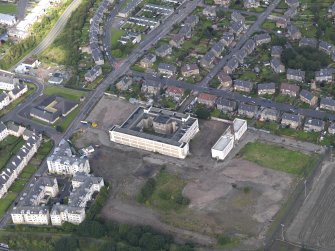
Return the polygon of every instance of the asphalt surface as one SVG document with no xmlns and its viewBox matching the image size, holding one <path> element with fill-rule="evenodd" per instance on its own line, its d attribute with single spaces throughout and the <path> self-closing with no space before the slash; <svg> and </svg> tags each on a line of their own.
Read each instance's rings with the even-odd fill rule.
<svg viewBox="0 0 335 251">
<path fill-rule="evenodd" d="M 45 38 L 42 41 L 42 42 L 23 58 L 15 65 L 10 68 L 10 71 L 12 71 L 26 59 L 34 55 L 37 55 L 41 53 L 50 45 L 51 45 L 56 38 L 61 32 L 65 26 L 73 11 L 77 9 L 77 8 L 80 4 L 82 0 L 73 0 L 73 1 L 67 8 L 60 17 L 56 23 Z"/>
<path fill-rule="evenodd" d="M 29 0 L 19 0 L 17 4 L 17 11 L 16 16 L 18 21 L 20 21 L 24 19 Z"/>
</svg>

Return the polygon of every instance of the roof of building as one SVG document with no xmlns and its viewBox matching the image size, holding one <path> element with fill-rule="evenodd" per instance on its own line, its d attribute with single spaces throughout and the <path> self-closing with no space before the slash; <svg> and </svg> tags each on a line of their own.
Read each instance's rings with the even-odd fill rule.
<svg viewBox="0 0 335 251">
<path fill-rule="evenodd" d="M 308 100 L 312 100 L 315 96 L 310 92 L 308 91 L 303 89 L 300 93 L 300 96 L 303 97 Z"/>
<path fill-rule="evenodd" d="M 262 83 L 258 84 L 258 90 L 271 90 L 275 89 L 275 83 L 271 82 L 272 83 Z"/>
<path fill-rule="evenodd" d="M 205 93 L 200 93 L 198 96 L 198 101 L 199 99 L 208 101 L 215 102 L 215 101 L 217 98 L 217 96 L 211 94 Z"/>
<path fill-rule="evenodd" d="M 300 88 L 299 86 L 291 84 L 286 83 L 282 83 L 280 89 L 283 90 L 288 90 L 292 92 L 297 92 L 295 93 L 299 92 Z"/>
<path fill-rule="evenodd" d="M 300 122 L 300 116 L 295 114 L 287 113 L 283 113 L 282 118 L 282 119 L 291 121 L 296 122 Z"/>
</svg>

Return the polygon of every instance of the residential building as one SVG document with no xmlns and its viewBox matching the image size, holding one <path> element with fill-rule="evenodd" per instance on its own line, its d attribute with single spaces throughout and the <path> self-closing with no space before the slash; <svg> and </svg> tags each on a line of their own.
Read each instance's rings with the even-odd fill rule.
<svg viewBox="0 0 335 251">
<path fill-rule="evenodd" d="M 333 17 L 335 16 L 335 1 L 328 9 L 328 13 Z"/>
<path fill-rule="evenodd" d="M 253 8 L 258 8 L 260 5 L 260 0 L 244 0 L 244 7 L 248 9 Z"/>
<path fill-rule="evenodd" d="M 232 58 L 228 60 L 228 61 L 224 67 L 223 71 L 227 74 L 231 74 L 238 68 L 239 64 L 238 60 L 234 57 L 232 57 Z"/>
<path fill-rule="evenodd" d="M 283 52 L 283 47 L 281 46 L 272 46 L 271 53 L 271 57 L 276 58 L 281 58 L 282 50 Z"/>
<path fill-rule="evenodd" d="M 10 91 L 14 89 L 16 85 L 20 83 L 19 79 L 14 77 L 14 75 L 13 73 L 2 70 L 0 70 L 0 89 L 3 90 Z"/>
<path fill-rule="evenodd" d="M 222 37 L 220 41 L 225 45 L 223 46 L 229 47 L 232 43 L 234 40 L 234 34 L 228 32 L 224 32 Z"/>
<path fill-rule="evenodd" d="M 306 90 L 302 90 L 300 93 L 300 100 L 312 106 L 316 105 L 318 101 L 318 97 L 314 95 L 310 92 Z"/>
<path fill-rule="evenodd" d="M 177 70 L 177 68 L 173 65 L 164 63 L 160 63 L 158 66 L 158 70 L 160 74 L 167 75 L 169 77 L 171 77 L 175 75 Z"/>
<path fill-rule="evenodd" d="M 220 84 L 219 88 L 231 88 L 233 83 L 233 82 L 230 76 L 224 72 L 222 70 L 218 75 L 218 77 L 217 75 L 219 82 L 220 80 Z"/>
<path fill-rule="evenodd" d="M 285 10 L 284 17 L 288 19 L 288 20 L 295 17 L 298 13 L 298 12 L 297 8 L 291 7 L 286 11 Z M 288 23 L 289 25 L 289 20 Z"/>
<path fill-rule="evenodd" d="M 335 122 L 331 122 L 328 128 L 328 132 L 331 134 L 335 134 Z"/>
<path fill-rule="evenodd" d="M 274 72 L 279 74 L 280 73 L 284 73 L 285 71 L 285 67 L 284 65 L 279 58 L 273 58 L 272 60 L 271 58 L 270 65 Z"/>
<path fill-rule="evenodd" d="M 281 125 L 285 127 L 289 127 L 294 129 L 298 128 L 301 124 L 302 117 L 299 115 L 287 113 L 284 113 L 282 116 Z"/>
<path fill-rule="evenodd" d="M 22 206 L 18 207 L 14 207 L 11 213 L 11 218 L 14 224 L 20 224 L 39 225 L 48 225 L 49 223 L 49 211 L 47 206 L 37 206 L 33 207 L 29 206 Z"/>
<path fill-rule="evenodd" d="M 297 40 L 301 39 L 302 34 L 301 33 L 297 27 L 292 24 L 290 24 L 287 28 L 289 37 L 293 40 Z"/>
<path fill-rule="evenodd" d="M 174 86 L 168 86 L 165 92 L 166 95 L 175 99 L 175 100 L 179 100 L 184 96 L 185 92 L 186 91 L 182 88 L 181 88 Z"/>
<path fill-rule="evenodd" d="M 264 108 L 260 113 L 260 115 L 259 120 L 262 121 L 275 121 L 273 122 L 279 121 L 280 117 L 280 113 L 276 109 Z"/>
<path fill-rule="evenodd" d="M 143 68 L 151 68 L 153 65 L 155 61 L 156 63 L 156 55 L 151 53 L 150 53 L 146 55 L 141 59 L 140 64 Z"/>
<path fill-rule="evenodd" d="M 163 44 L 155 50 L 156 55 L 160 57 L 165 57 L 171 54 L 172 52 L 172 48 L 170 44 Z"/>
<path fill-rule="evenodd" d="M 216 17 L 216 7 L 214 6 L 208 6 L 204 8 L 203 12 L 202 12 L 204 16 L 214 18 L 212 17 Z"/>
<path fill-rule="evenodd" d="M 123 76 L 121 80 L 116 83 L 116 88 L 119 90 L 124 91 L 129 89 L 132 84 L 132 78 L 127 76 Z"/>
<path fill-rule="evenodd" d="M 325 122 L 322 120 L 313 118 L 309 118 L 305 120 L 304 129 L 304 131 L 313 132 L 319 132 L 323 131 L 325 126 Z"/>
<path fill-rule="evenodd" d="M 320 50 L 324 52 L 328 55 L 333 55 L 331 54 L 335 51 L 335 47 L 331 44 L 327 42 L 320 40 L 319 43 L 319 50 Z"/>
<path fill-rule="evenodd" d="M 233 149 L 234 145 L 234 135 L 233 135 L 228 131 L 231 129 L 227 128 L 229 129 L 222 135 L 211 149 L 211 154 L 212 158 L 214 158 L 218 160 L 224 160 L 231 150 Z"/>
<path fill-rule="evenodd" d="M 202 57 L 200 61 L 200 65 L 205 68 L 211 68 L 213 67 L 213 63 L 215 59 L 215 56 L 213 52 L 211 51 L 208 52 Z"/>
<path fill-rule="evenodd" d="M 217 96 L 211 94 L 205 93 L 200 93 L 197 98 L 197 102 L 201 104 L 203 104 L 207 106 L 212 107 L 214 106 L 217 98 Z"/>
<path fill-rule="evenodd" d="M 335 100 L 329 97 L 325 98 L 321 98 L 320 103 L 320 107 L 321 109 L 325 109 L 327 110 L 334 111 L 335 113 Z"/>
<path fill-rule="evenodd" d="M 300 88 L 299 86 L 291 84 L 286 83 L 282 83 L 280 89 L 281 94 L 288 95 L 292 97 L 297 97 L 298 93 L 299 95 Z"/>
<path fill-rule="evenodd" d="M 276 90 L 275 87 L 275 83 L 261 83 L 257 85 L 258 89 L 258 95 L 263 95 L 267 94 L 270 95 L 275 94 Z"/>
<path fill-rule="evenodd" d="M 151 107 L 147 109 L 139 106 L 121 126 L 114 126 L 109 130 L 110 140 L 117 143 L 126 145 L 144 150 L 150 151 L 173 157 L 184 159 L 189 154 L 189 142 L 196 134 L 199 130 L 198 120 L 189 115 Z M 152 130 L 154 133 L 148 133 Z"/>
<path fill-rule="evenodd" d="M 214 2 L 216 5 L 220 5 L 225 7 L 229 7 L 231 0 L 214 0 Z"/>
<path fill-rule="evenodd" d="M 9 135 L 8 130 L 6 126 L 6 124 L 5 126 L 1 120 L 0 123 L 0 142 L 4 139 Z"/>
<path fill-rule="evenodd" d="M 231 19 L 234 23 L 235 22 L 245 23 L 245 17 L 237 11 L 233 11 L 231 15 Z"/>
<path fill-rule="evenodd" d="M 211 50 L 213 53 L 215 57 L 219 58 L 224 50 L 225 48 L 224 49 L 224 44 L 220 41 L 216 43 L 215 43 L 211 49 Z"/>
<path fill-rule="evenodd" d="M 241 117 L 242 116 L 249 118 L 252 118 L 256 116 L 257 115 L 258 107 L 259 106 L 246 104 L 241 102 L 238 108 L 238 113 Z"/>
<path fill-rule="evenodd" d="M 102 69 L 100 65 L 97 65 L 91 68 L 91 69 L 87 71 L 84 77 L 87 82 L 94 82 L 100 75 L 101 77 L 102 72 Z"/>
<path fill-rule="evenodd" d="M 256 44 L 254 40 L 252 39 L 248 39 L 244 45 L 243 46 L 241 50 L 245 49 L 246 50 L 248 54 L 250 54 L 255 50 L 256 46 Z"/>
<path fill-rule="evenodd" d="M 300 4 L 299 0 L 285 0 L 285 3 L 290 7 L 298 8 Z"/>
<path fill-rule="evenodd" d="M 256 43 L 256 46 L 261 46 L 259 45 L 270 43 L 271 41 L 271 36 L 267 33 L 263 33 L 261 34 L 255 35 L 253 38 Z"/>
<path fill-rule="evenodd" d="M 303 37 L 299 42 L 299 47 L 311 47 L 316 48 L 317 46 L 317 40 L 313 38 L 311 38 Z"/>
<path fill-rule="evenodd" d="M 189 77 L 191 76 L 198 75 L 200 74 L 199 69 L 197 65 L 198 64 L 185 64 L 185 65 L 181 67 L 181 73 L 183 76 L 184 77 Z"/>
<path fill-rule="evenodd" d="M 253 83 L 249 81 L 239 80 L 235 80 L 233 81 L 234 83 L 234 90 L 244 92 L 251 92 L 253 88 Z"/>
<path fill-rule="evenodd" d="M 278 17 L 276 20 L 276 26 L 277 28 L 281 28 L 283 29 L 287 28 L 289 20 L 290 19 L 283 17 Z"/>
<path fill-rule="evenodd" d="M 15 16 L 7 14 L 0 13 L 0 24 L 2 25 L 9 26 L 13 26 L 15 25 L 17 21 Z"/>
<path fill-rule="evenodd" d="M 118 40 L 118 42 L 119 42 L 124 45 L 128 43 L 132 44 L 136 44 L 140 43 L 142 39 L 141 34 L 133 32 L 127 32 L 126 34 L 121 36 Z M 128 20 L 129 22 L 129 19 Z"/>
<path fill-rule="evenodd" d="M 162 85 L 159 81 L 155 81 L 147 80 L 142 84 L 141 91 L 148 94 L 155 95 L 159 94 L 160 91 L 162 87 Z"/>
<path fill-rule="evenodd" d="M 241 64 L 243 64 L 245 59 L 248 55 L 248 53 L 246 49 L 243 48 L 241 49 L 236 53 L 232 56 L 237 59 L 237 61 Z"/>
<path fill-rule="evenodd" d="M 55 85 L 60 85 L 63 83 L 64 79 L 61 77 L 57 77 L 53 76 L 49 78 L 48 83 L 48 84 Z"/>
<path fill-rule="evenodd" d="M 49 173 L 64 175 L 73 175 L 77 172 L 81 172 L 90 173 L 90 167 L 88 159 L 83 157 L 78 157 L 73 155 L 69 144 L 63 139 L 55 149 L 53 153 L 47 158 L 47 162 L 48 168 Z"/>
<path fill-rule="evenodd" d="M 226 113 L 230 113 L 236 111 L 237 107 L 237 102 L 232 100 L 230 100 L 220 97 L 219 99 L 218 97 L 216 104 L 217 102 L 217 109 L 219 109 L 223 112 Z"/>
<path fill-rule="evenodd" d="M 299 82 L 303 82 L 305 79 L 305 72 L 299 69 L 292 69 L 288 68 L 287 71 L 287 80 L 290 80 Z"/>
<path fill-rule="evenodd" d="M 182 26 L 179 32 L 179 34 L 184 36 L 184 38 L 189 39 L 192 37 L 192 27 L 188 25 L 183 25 L 185 26 Z"/>
<path fill-rule="evenodd" d="M 27 69 L 33 69 L 38 68 L 38 66 L 42 63 L 39 60 L 31 57 L 27 58 L 20 64 L 23 66 Z"/>
<path fill-rule="evenodd" d="M 22 84 L 20 83 L 15 85 L 14 89 L 12 89 L 12 90 L 8 92 L 8 94 L 12 101 L 13 100 L 14 100 L 20 97 L 25 93 L 28 91 L 27 85 L 26 84 Z"/>
<path fill-rule="evenodd" d="M 173 35 L 170 41 L 169 42 L 169 43 L 172 47 L 181 48 L 181 47 L 185 40 L 185 37 L 183 35 L 179 34 L 174 34 L 176 35 Z"/>
<path fill-rule="evenodd" d="M 0 94 L 0 110 L 1 110 L 10 104 L 11 101 L 10 98 L 7 93 L 3 92 L 1 93 Z"/>
<path fill-rule="evenodd" d="M 189 16 L 185 19 L 184 24 L 184 25 L 188 25 L 192 27 L 193 28 L 198 24 L 199 20 L 199 16 L 195 15 L 190 15 L 192 16 Z"/>
<path fill-rule="evenodd" d="M 238 22 L 234 22 L 230 25 L 229 29 L 230 33 L 232 33 L 236 35 L 237 36 L 238 36 L 243 32 L 244 28 L 244 23 Z"/>
<path fill-rule="evenodd" d="M 320 69 L 320 71 L 316 71 L 315 74 L 315 80 L 318 82 L 332 82 L 333 80 L 333 76 L 334 72 L 335 72 L 333 68 L 323 68 L 325 69 Z"/>
</svg>

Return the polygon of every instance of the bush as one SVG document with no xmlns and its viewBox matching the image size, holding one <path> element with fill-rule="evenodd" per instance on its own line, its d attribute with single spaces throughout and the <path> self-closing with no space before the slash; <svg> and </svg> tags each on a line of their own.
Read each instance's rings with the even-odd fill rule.
<svg viewBox="0 0 335 251">
<path fill-rule="evenodd" d="M 156 185 L 156 183 L 155 179 L 151 178 L 148 179 L 148 180 L 142 188 L 138 197 L 138 202 L 143 203 L 149 199 L 153 193 Z"/>
<path fill-rule="evenodd" d="M 78 240 L 74 237 L 63 237 L 59 239 L 55 243 L 55 248 L 54 246 L 55 251 L 72 251 L 77 249 L 78 247 Z"/>
</svg>

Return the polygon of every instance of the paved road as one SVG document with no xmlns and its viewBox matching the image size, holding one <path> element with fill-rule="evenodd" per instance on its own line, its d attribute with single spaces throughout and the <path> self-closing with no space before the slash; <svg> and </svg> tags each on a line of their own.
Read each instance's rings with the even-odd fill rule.
<svg viewBox="0 0 335 251">
<path fill-rule="evenodd" d="M 17 11 L 16 16 L 18 21 L 20 21 L 24 19 L 26 13 L 26 9 L 28 6 L 28 4 L 29 0 L 19 0 L 17 4 Z"/>
<path fill-rule="evenodd" d="M 50 31 L 48 34 L 37 47 L 36 47 L 28 54 L 23 58 L 14 66 L 10 68 L 10 71 L 12 71 L 23 61 L 27 58 L 28 58 L 34 55 L 37 55 L 43 52 L 48 46 L 52 44 L 52 43 L 61 32 L 65 26 L 72 13 L 80 4 L 82 0 L 73 0 L 73 1 L 67 8 L 60 17 L 54 26 Z"/>
<path fill-rule="evenodd" d="M 282 0 L 274 0 L 263 13 L 260 14 L 257 19 L 242 36 L 236 44 L 235 47 L 231 49 L 230 53 L 222 58 L 218 64 L 214 66 L 214 67 L 209 73 L 199 84 L 202 86 L 208 86 L 209 82 L 221 71 L 226 63 L 244 44 L 254 32 L 258 31 L 258 30 L 260 26 L 272 12 L 277 6 L 280 2 Z"/>
</svg>

